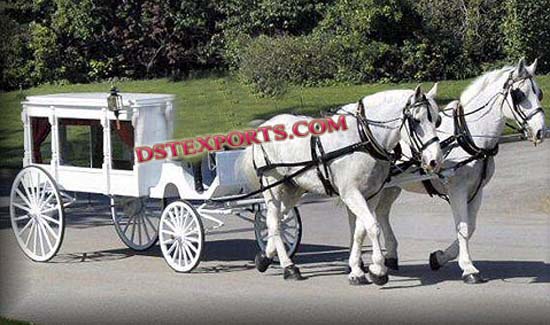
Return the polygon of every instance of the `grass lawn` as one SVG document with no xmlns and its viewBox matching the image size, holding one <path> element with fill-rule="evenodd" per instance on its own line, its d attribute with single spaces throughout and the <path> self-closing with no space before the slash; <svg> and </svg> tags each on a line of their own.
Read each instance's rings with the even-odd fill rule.
<svg viewBox="0 0 550 325">
<path fill-rule="evenodd" d="M 166 79 L 118 82 L 116 86 L 124 92 L 141 92 L 170 93 L 176 95 L 176 118 L 175 137 L 180 138 L 246 128 L 249 121 L 256 119 L 264 119 L 285 112 L 312 114 L 348 103 L 356 101 L 363 96 L 387 89 L 414 88 L 417 83 L 385 84 L 343 85 L 324 87 L 301 88 L 297 87 L 293 88 L 282 98 L 259 98 L 250 93 L 247 87 L 242 85 L 230 77 L 213 77 L 177 82 L 171 82 Z M 23 137 L 20 116 L 21 107 L 20 103 L 26 96 L 33 95 L 67 92 L 107 92 L 110 88 L 110 83 L 95 83 L 91 84 L 76 84 L 60 86 L 46 85 L 26 90 L 0 93 L 0 149 L 3 156 L 0 162 L 0 168 L 20 168 L 23 154 L 22 143 Z M 445 104 L 454 99 L 458 98 L 462 90 L 472 81 L 470 80 L 440 82 L 438 99 L 441 104 Z M 539 84 L 543 89 L 550 89 L 550 75 L 536 77 Z M 433 83 L 423 83 L 423 89 L 428 92 Z"/>
</svg>

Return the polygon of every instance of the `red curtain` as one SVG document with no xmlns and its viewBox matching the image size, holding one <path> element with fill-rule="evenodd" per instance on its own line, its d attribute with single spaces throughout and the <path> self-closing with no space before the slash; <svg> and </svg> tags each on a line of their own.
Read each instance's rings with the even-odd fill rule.
<svg viewBox="0 0 550 325">
<path fill-rule="evenodd" d="M 42 158 L 40 148 L 42 144 L 50 133 L 51 127 L 49 123 L 48 118 L 31 118 L 31 123 L 32 139 L 33 143 L 32 147 L 33 163 L 42 163 Z"/>
<path fill-rule="evenodd" d="M 131 148 L 135 147 L 134 146 L 134 129 L 130 122 L 128 121 L 119 121 L 120 123 L 120 128 L 117 128 L 116 121 L 112 121 L 111 124 L 111 129 L 115 130 L 117 134 L 123 142 L 124 143 Z"/>
</svg>

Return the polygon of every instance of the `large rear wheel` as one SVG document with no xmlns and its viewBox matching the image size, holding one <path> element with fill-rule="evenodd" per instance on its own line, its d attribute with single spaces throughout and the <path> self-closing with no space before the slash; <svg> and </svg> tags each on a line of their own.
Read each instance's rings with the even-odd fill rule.
<svg viewBox="0 0 550 325">
<path fill-rule="evenodd" d="M 301 241 L 302 233 L 302 223 L 300 214 L 298 208 L 295 207 L 288 212 L 283 218 L 280 223 L 280 233 L 287 252 L 290 257 L 294 256 L 298 249 Z M 254 225 L 256 240 L 258 246 L 264 253 L 267 245 L 268 233 L 266 219 L 267 209 L 262 209 L 256 212 Z"/>
<path fill-rule="evenodd" d="M 115 197 L 111 199 L 111 212 L 116 231 L 122 241 L 130 248 L 137 251 L 143 251 L 148 249 L 154 245 L 158 239 L 158 232 L 160 216 L 163 206 L 163 200 L 144 197 Z"/>
<path fill-rule="evenodd" d="M 44 262 L 49 260 L 56 254 L 60 247 L 64 236 L 64 207 L 62 197 L 54 179 L 43 168 L 31 165 L 24 168 L 17 174 L 12 186 L 10 196 L 10 217 L 13 230 L 19 246 L 30 259 L 39 262 Z"/>
</svg>

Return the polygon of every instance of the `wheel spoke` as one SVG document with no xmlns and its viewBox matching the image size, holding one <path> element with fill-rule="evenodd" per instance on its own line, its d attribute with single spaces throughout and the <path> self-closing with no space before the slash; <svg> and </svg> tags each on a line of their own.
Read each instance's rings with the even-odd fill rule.
<svg viewBox="0 0 550 325">
<path fill-rule="evenodd" d="M 46 221 L 43 221 L 44 228 L 48 230 L 55 239 L 56 241 L 60 238 L 59 237 L 51 227 Z"/>
<path fill-rule="evenodd" d="M 151 227 L 154 233 L 155 232 L 157 231 L 157 226 L 155 226 L 155 224 L 150 220 L 154 218 L 157 219 L 155 216 L 150 216 L 152 217 L 146 217 L 145 219 L 149 224 Z"/>
<path fill-rule="evenodd" d="M 151 238 L 148 231 L 147 226 L 147 222 L 145 220 L 148 218 L 145 216 L 144 215 L 142 219 L 143 221 L 143 229 L 147 239 L 147 242 L 150 242 L 151 240 Z"/>
<path fill-rule="evenodd" d="M 131 223 L 132 220 L 134 219 L 135 215 L 132 215 L 129 217 L 124 229 L 123 228 L 123 233 L 126 234 L 126 232 Z"/>
<path fill-rule="evenodd" d="M 60 221 L 53 218 L 49 216 L 42 214 L 40 214 L 40 218 L 41 217 L 45 219 L 58 225 L 62 224 L 61 223 Z"/>
<path fill-rule="evenodd" d="M 162 229 L 161 232 L 167 234 L 168 234 L 175 237 L 177 236 L 176 233 L 168 230 Z"/>
<path fill-rule="evenodd" d="M 14 206 L 29 213 L 31 213 L 31 209 L 26 207 L 14 202 L 12 202 L 13 206 Z"/>
<path fill-rule="evenodd" d="M 33 253 L 35 253 L 36 255 L 37 249 L 37 230 L 38 226 L 35 226 L 34 229 L 33 247 Z"/>
<path fill-rule="evenodd" d="M 14 218 L 15 221 L 18 221 L 29 218 L 31 217 L 27 214 L 25 214 L 25 215 L 17 217 Z"/>
<path fill-rule="evenodd" d="M 169 239 L 162 241 L 163 246 L 164 245 L 167 245 L 171 243 L 173 243 L 176 241 L 172 238 L 169 238 Z"/>
<path fill-rule="evenodd" d="M 51 251 L 53 247 L 50 239 L 47 233 L 46 227 L 43 223 L 45 222 L 43 221 L 38 221 L 42 223 L 43 224 L 40 224 L 42 228 L 44 233 L 43 232 L 43 237 L 45 237 L 47 243 L 49 248 L 49 251 Z"/>
<path fill-rule="evenodd" d="M 52 207 L 41 211 L 41 214 L 43 214 L 51 212 L 58 210 L 58 206 L 57 205 L 54 207 Z"/>
<path fill-rule="evenodd" d="M 190 241 L 198 243 L 200 242 L 199 238 L 198 238 L 191 236 L 186 236 L 186 238 L 189 242 Z"/>
<path fill-rule="evenodd" d="M 171 254 L 176 247 L 178 242 L 172 239 L 173 242 L 169 249 L 168 248 L 167 253 L 170 257 L 171 255 Z"/>
<path fill-rule="evenodd" d="M 23 186 L 24 190 L 31 202 L 37 203 L 36 202 L 36 200 L 31 190 L 29 184 L 28 186 L 29 181 L 26 176 L 28 175 L 24 175 L 24 176 L 21 183 Z"/>
<path fill-rule="evenodd" d="M 55 195 L 55 193 L 53 192 L 51 192 L 46 199 L 42 203 L 39 207 L 40 207 L 41 210 L 43 208 L 41 207 L 47 206 L 51 200 Z"/>
<path fill-rule="evenodd" d="M 44 242 L 42 230 L 41 225 L 39 220 L 37 223 L 37 227 L 38 239 L 40 246 L 42 254 L 40 255 L 44 256 L 46 254 L 45 252 L 44 245 L 43 240 Z"/>
<path fill-rule="evenodd" d="M 164 224 L 171 228 L 174 231 L 176 231 L 176 227 L 175 226 L 172 222 L 167 219 L 166 218 Z"/>
<path fill-rule="evenodd" d="M 187 246 L 192 249 L 195 254 L 198 254 L 198 247 L 196 247 L 192 244 L 190 243 L 186 243 Z M 197 242 L 198 244 L 198 241 Z"/>
<path fill-rule="evenodd" d="M 185 256 L 188 256 L 189 258 L 189 264 L 191 263 L 193 259 L 193 255 L 187 245 L 188 244 L 184 244 L 183 247 L 185 252 Z"/>
<path fill-rule="evenodd" d="M 181 267 L 182 255 L 182 250 L 181 245 L 178 244 L 177 253 L 178 251 L 178 263 Z"/>
<path fill-rule="evenodd" d="M 31 207 L 32 205 L 28 199 L 24 195 L 20 190 L 21 189 L 17 188 L 16 187 L 15 192 L 24 202 L 28 207 Z"/>
<path fill-rule="evenodd" d="M 18 237 L 22 237 L 21 236 L 26 229 L 32 224 L 34 224 L 34 220 L 32 219 L 30 219 L 20 231 L 19 229 L 18 236 Z"/>
<path fill-rule="evenodd" d="M 136 222 L 138 230 L 138 235 L 139 245 L 143 244 L 142 243 L 142 217 L 140 214 L 136 220 Z"/>
<path fill-rule="evenodd" d="M 25 245 L 27 248 L 30 241 L 30 239 L 35 227 L 35 222 L 34 220 L 30 220 L 32 221 L 31 227 L 27 235 L 26 242 L 25 240 Z"/>
</svg>

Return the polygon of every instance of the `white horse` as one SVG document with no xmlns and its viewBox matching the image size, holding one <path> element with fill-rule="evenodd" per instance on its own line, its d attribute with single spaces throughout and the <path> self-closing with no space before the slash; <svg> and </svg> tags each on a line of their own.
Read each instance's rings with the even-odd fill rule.
<svg viewBox="0 0 550 325">
<path fill-rule="evenodd" d="M 438 250 L 432 253 L 429 259 L 432 270 L 437 270 L 449 261 L 458 257 L 458 263 L 463 272 L 462 277 L 465 283 L 471 284 L 485 282 L 474 265 L 469 250 L 469 241 L 476 227 L 476 217 L 481 204 L 483 188 L 490 180 L 495 171 L 494 158 L 498 142 L 504 128 L 506 118 L 513 119 L 535 145 L 544 140 L 545 116 L 541 106 L 542 92 L 534 79 L 537 62 L 533 62 L 529 67 L 522 58 L 516 67 L 507 67 L 486 73 L 473 82 L 461 95 L 460 101 L 451 102 L 441 114 L 442 124 L 438 131 L 442 140 L 445 157 L 442 168 L 456 168 L 455 175 L 448 178 L 446 182 L 436 179 L 425 185 L 419 182 L 384 189 L 375 212 L 379 218 L 386 246 L 386 266 L 398 270 L 397 248 L 398 244 L 389 222 L 389 214 L 392 205 L 403 190 L 425 194 L 435 189 L 437 193 L 447 196 L 451 207 L 456 227 L 457 237 L 445 251 Z M 468 132 L 473 143 L 461 145 L 455 144 L 445 148 L 445 139 L 457 134 Z M 455 129 L 455 121 L 451 112 L 464 119 L 466 128 Z M 350 226 L 354 234 L 355 217 L 350 214 Z M 403 142 L 402 147 L 408 146 Z"/>
<path fill-rule="evenodd" d="M 422 153 L 422 167 L 428 171 L 438 170 L 442 155 L 438 141 L 432 116 L 436 116 L 439 112 L 431 91 L 425 96 L 418 85 L 415 91 L 407 90 L 385 91 L 363 98 L 360 102 L 344 106 L 329 118 L 336 122 L 344 115 L 348 130 L 326 133 L 318 137 L 322 150 L 315 145 L 311 136 L 297 137 L 280 142 L 269 142 L 248 147 L 235 166 L 246 173 L 252 184 L 259 185 L 257 169 L 268 166 L 260 176 L 265 185 L 281 183 L 263 192 L 267 207 L 268 241 L 265 254 L 259 253 L 256 257 L 256 268 L 263 273 L 272 262 L 276 253 L 284 270 L 283 278 L 299 280 L 303 279 L 298 268 L 293 264 L 286 251 L 279 232 L 279 225 L 281 217 L 292 209 L 304 192 L 325 193 L 328 182 L 351 211 L 357 215 L 363 229 L 368 233 L 373 245 L 372 264 L 369 269 L 369 276 L 373 282 L 382 285 L 388 281 L 387 272 L 379 241 L 380 230 L 375 211 L 379 193 L 387 178 L 391 163 L 385 159 L 374 159 L 372 149 L 366 149 L 365 135 L 370 134 L 371 145 L 377 148 L 376 153 L 388 156 L 402 138 L 407 138 L 410 133 L 421 143 L 418 148 Z M 360 265 L 360 249 L 364 236 L 355 238 L 354 247 L 349 261 L 352 271 L 349 276 L 351 285 L 369 283 Z M 288 131 L 298 122 L 312 121 L 312 117 L 283 114 L 276 116 L 261 125 L 265 126 L 284 125 Z M 313 166 L 299 174 L 300 166 L 288 166 L 288 164 L 313 160 L 312 148 L 317 152 L 323 151 L 328 155 L 339 151 L 343 154 Z M 356 150 L 350 151 L 345 149 L 357 144 L 361 144 Z M 323 176 L 321 170 L 329 170 Z M 283 180 L 290 175 L 291 179 Z"/>
</svg>

